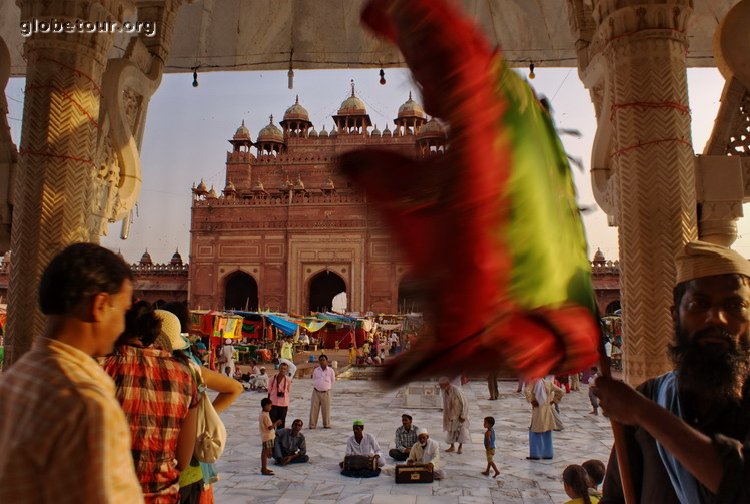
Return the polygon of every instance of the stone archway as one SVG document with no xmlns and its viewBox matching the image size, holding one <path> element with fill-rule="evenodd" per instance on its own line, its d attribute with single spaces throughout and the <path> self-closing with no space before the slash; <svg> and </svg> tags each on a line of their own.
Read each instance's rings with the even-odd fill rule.
<svg viewBox="0 0 750 504">
<path fill-rule="evenodd" d="M 343 279 L 337 274 L 327 270 L 324 270 L 312 277 L 309 282 L 308 307 L 308 311 L 313 311 L 317 312 L 328 311 L 331 309 L 333 297 L 342 292 L 346 292 L 346 285 Z"/>
<path fill-rule="evenodd" d="M 607 305 L 607 306 L 605 310 L 605 314 L 609 315 L 610 314 L 614 314 L 616 310 L 620 310 L 621 309 L 621 305 L 620 300 L 616 300 L 611 302 Z"/>
<path fill-rule="evenodd" d="M 411 276 L 407 275 L 399 281 L 397 311 L 399 313 L 420 313 L 425 310 L 424 295 L 424 289 L 422 285 Z"/>
<path fill-rule="evenodd" d="M 257 311 L 258 307 L 258 285 L 254 278 L 248 274 L 241 271 L 237 271 L 228 276 L 225 283 L 225 289 L 224 308 L 227 309 Z"/>
</svg>

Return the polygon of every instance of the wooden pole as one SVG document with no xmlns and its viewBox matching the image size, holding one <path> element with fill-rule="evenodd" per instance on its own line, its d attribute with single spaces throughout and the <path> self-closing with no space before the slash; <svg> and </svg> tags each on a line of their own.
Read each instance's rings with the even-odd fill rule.
<svg viewBox="0 0 750 504">
<path fill-rule="evenodd" d="M 636 504 L 637 501 L 633 487 L 625 436 L 624 426 L 618 422 L 610 419 L 614 440 L 614 444 L 618 465 L 625 504 Z M 603 376 L 611 379 L 611 371 L 609 361 L 607 357 L 604 342 L 601 318 L 597 317 L 599 325 L 599 355 L 600 353 L 599 367 Z"/>
</svg>

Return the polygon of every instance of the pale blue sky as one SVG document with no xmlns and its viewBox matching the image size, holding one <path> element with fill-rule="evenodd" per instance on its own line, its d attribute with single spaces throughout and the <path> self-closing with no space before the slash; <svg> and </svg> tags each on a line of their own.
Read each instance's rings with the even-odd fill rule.
<svg viewBox="0 0 750 504">
<path fill-rule="evenodd" d="M 184 260 L 188 260 L 191 186 L 202 178 L 219 192 L 224 186 L 226 153 L 231 146 L 228 142 L 243 119 L 254 139 L 273 113 L 276 124 L 298 94 L 302 105 L 309 111 L 311 120 L 319 132 L 324 124 L 329 132 L 333 124 L 331 116 L 350 93 L 350 80 L 354 78 L 357 95 L 365 102 L 372 121 L 382 130 L 387 123 L 391 128 L 399 106 L 407 99 L 411 90 L 419 101 L 418 91 L 407 70 L 387 69 L 385 87 L 379 84 L 379 69 L 361 70 L 295 71 L 294 90 L 288 90 L 286 71 L 199 73 L 199 87 L 192 88 L 192 76 L 188 74 L 166 75 L 151 101 L 142 151 L 143 189 L 129 239 L 120 240 L 120 222 L 110 226 L 108 236 L 102 237 L 102 244 L 115 250 L 120 249 L 128 262 L 136 262 L 147 247 L 155 263 L 168 262 L 175 249 L 179 248 Z M 563 137 L 566 148 L 571 154 L 582 159 L 587 171 L 590 165 L 590 152 L 595 130 L 594 112 L 588 93 L 579 80 L 575 69 L 537 68 L 536 78 L 531 82 L 537 91 L 551 99 L 558 126 L 581 130 L 583 138 Z M 692 112 L 694 150 L 701 153 L 712 128 L 724 80 L 715 69 L 691 69 L 688 73 L 690 104 Z M 616 228 L 607 227 L 605 214 L 598 208 L 584 216 L 591 254 L 600 246 L 607 258 L 616 258 L 618 253 Z M 15 142 L 19 143 L 23 96 L 23 79 L 12 79 L 7 88 L 11 131 Z M 588 172 L 575 171 L 580 205 L 596 208 Z M 734 246 L 746 256 L 750 256 L 750 224 L 741 221 L 739 238 Z"/>
</svg>

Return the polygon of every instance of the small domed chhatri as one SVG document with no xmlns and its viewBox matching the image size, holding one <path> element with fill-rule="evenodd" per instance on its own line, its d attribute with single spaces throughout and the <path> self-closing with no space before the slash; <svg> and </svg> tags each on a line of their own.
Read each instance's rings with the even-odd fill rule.
<svg viewBox="0 0 750 504">
<path fill-rule="evenodd" d="M 426 115 L 421 105 L 412 98 L 412 94 L 410 91 L 409 95 L 409 99 L 403 104 L 399 107 L 398 112 L 398 118 L 411 117 L 420 117 L 426 119 Z"/>
<path fill-rule="evenodd" d="M 201 179 L 196 189 L 195 188 L 195 193 L 199 195 L 203 195 L 207 194 L 208 190 L 206 185 L 203 179 Z"/>
<path fill-rule="evenodd" d="M 285 121 L 291 121 L 300 120 L 309 122 L 309 116 L 308 112 L 304 107 L 299 104 L 299 97 L 297 94 L 295 101 L 295 103 L 286 110 L 283 117 L 282 123 Z"/>
<path fill-rule="evenodd" d="M 441 122 L 435 118 L 432 119 L 419 128 L 416 138 L 417 147 L 422 157 L 444 153 L 447 147 L 447 133 L 445 128 Z"/>
<path fill-rule="evenodd" d="M 354 82 L 351 80 L 351 95 L 347 99 L 343 101 L 336 115 L 332 117 L 337 127 L 331 131 L 330 136 L 341 134 L 352 135 L 367 135 L 367 128 L 373 126 L 370 117 L 367 113 L 364 103 L 355 94 Z"/>
<path fill-rule="evenodd" d="M 225 187 L 222 191 L 225 197 L 232 197 L 236 196 L 237 192 L 235 186 L 232 182 L 231 180 L 228 180 Z"/>
<path fill-rule="evenodd" d="M 395 136 L 413 135 L 426 123 L 426 116 L 420 104 L 413 100 L 411 92 L 410 91 L 408 100 L 399 108 L 398 115 L 394 122 L 396 126 L 394 132 Z"/>
<path fill-rule="evenodd" d="M 600 248 L 597 248 L 597 250 L 595 254 L 594 253 L 593 262 L 595 264 L 600 264 L 602 265 L 606 263 L 606 260 L 604 255 Z"/>
<path fill-rule="evenodd" d="M 250 132 L 245 125 L 244 120 L 242 120 L 241 126 L 237 129 L 233 137 L 233 140 L 250 140 L 251 136 Z"/>
<path fill-rule="evenodd" d="M 269 118 L 269 124 L 260 130 L 256 143 L 271 142 L 283 142 L 284 140 L 283 134 L 279 128 L 273 124 L 273 114 Z"/>
<path fill-rule="evenodd" d="M 148 249 L 146 249 L 139 262 L 139 264 L 144 265 L 153 265 L 153 262 L 151 257 L 148 251 Z"/>
<path fill-rule="evenodd" d="M 180 254 L 178 249 L 176 249 L 176 250 L 172 257 L 170 261 L 170 264 L 174 266 L 181 266 L 183 265 L 183 261 Z"/>
<path fill-rule="evenodd" d="M 355 96 L 355 91 L 353 81 L 351 87 L 351 96 L 350 96 L 342 102 L 338 110 L 338 115 L 363 115 L 367 113 L 364 102 L 362 100 Z"/>
<path fill-rule="evenodd" d="M 299 104 L 299 96 L 297 95 L 294 104 L 287 109 L 284 114 L 283 119 L 280 123 L 283 129 L 285 136 L 292 136 L 299 137 L 310 136 L 308 132 L 313 126 L 311 121 L 309 119 L 309 115 L 307 110 Z"/>
<path fill-rule="evenodd" d="M 447 134 L 445 129 L 441 122 L 437 118 L 432 118 L 425 124 L 419 129 L 417 136 L 419 139 L 428 138 L 447 138 Z"/>
</svg>

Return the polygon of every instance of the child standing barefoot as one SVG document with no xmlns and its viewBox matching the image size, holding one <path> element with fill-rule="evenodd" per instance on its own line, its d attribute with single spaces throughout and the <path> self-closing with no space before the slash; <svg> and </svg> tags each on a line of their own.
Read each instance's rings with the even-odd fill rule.
<svg viewBox="0 0 750 504">
<path fill-rule="evenodd" d="M 273 404 L 267 396 L 261 400 L 262 410 L 259 417 L 259 429 L 262 446 L 261 451 L 261 461 L 262 465 L 261 472 L 264 475 L 274 475 L 273 471 L 269 470 L 267 467 L 268 458 L 272 456 L 272 451 L 274 446 L 275 434 L 275 427 L 281 421 L 272 422 L 269 413 Z"/>
<path fill-rule="evenodd" d="M 487 466 L 486 470 L 480 474 L 488 476 L 490 472 L 491 467 L 494 471 L 493 479 L 499 475 L 499 471 L 493 460 L 495 451 L 495 433 L 494 428 L 495 420 L 493 416 L 484 417 L 484 427 L 486 430 L 484 437 L 484 445 L 486 450 Z"/>
<path fill-rule="evenodd" d="M 564 504 L 599 504 L 599 498 L 594 496 L 590 496 L 588 490 L 588 477 L 585 469 L 579 465 L 568 465 L 563 472 L 563 480 L 565 492 L 571 499 Z"/>
</svg>

